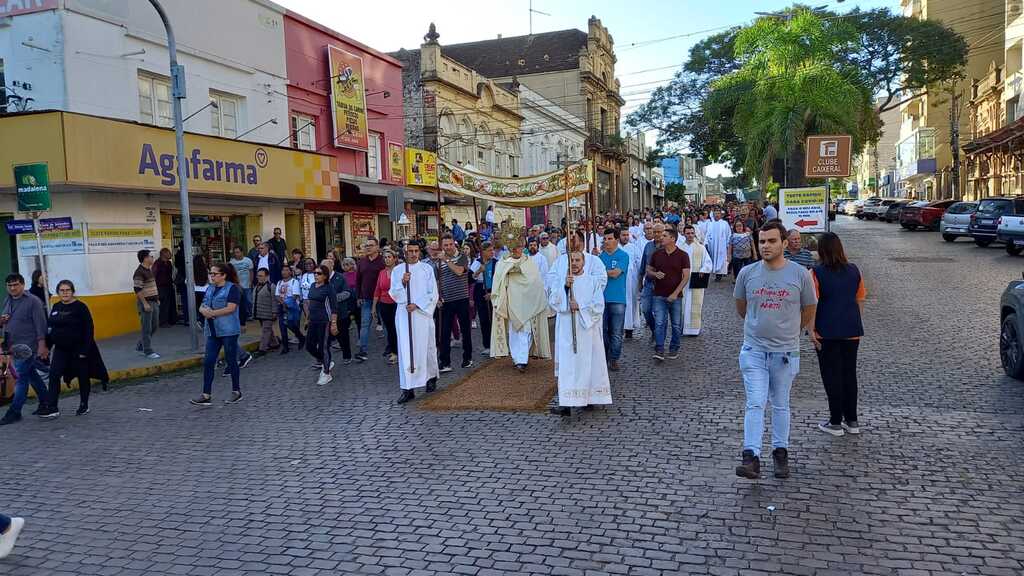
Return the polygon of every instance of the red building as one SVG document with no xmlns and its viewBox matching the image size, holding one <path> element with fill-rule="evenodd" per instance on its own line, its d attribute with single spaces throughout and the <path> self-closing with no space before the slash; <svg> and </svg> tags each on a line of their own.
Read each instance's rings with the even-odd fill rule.
<svg viewBox="0 0 1024 576">
<path fill-rule="evenodd" d="M 402 95 L 402 64 L 397 60 L 294 12 L 286 11 L 284 22 L 290 126 L 293 147 L 337 156 L 341 182 L 340 202 L 306 203 L 304 215 L 305 251 L 321 259 L 331 248 L 340 247 L 344 254 L 354 255 L 362 238 L 371 235 L 393 239 L 392 227 L 387 215 L 387 192 L 404 184 L 404 177 L 393 171 L 389 161 L 391 154 L 399 151 L 404 159 L 404 137 Z M 361 59 L 368 136 L 366 149 L 336 146 L 329 60 L 329 46 Z"/>
</svg>

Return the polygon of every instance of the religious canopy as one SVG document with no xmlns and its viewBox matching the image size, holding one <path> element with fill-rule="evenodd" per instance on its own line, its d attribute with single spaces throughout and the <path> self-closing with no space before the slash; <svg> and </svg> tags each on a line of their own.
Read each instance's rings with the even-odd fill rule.
<svg viewBox="0 0 1024 576">
<path fill-rule="evenodd" d="M 510 178 L 493 176 L 464 168 L 439 158 L 437 162 L 437 184 L 443 190 L 515 207 L 531 207 L 548 205 L 564 200 L 566 191 L 566 173 L 568 177 L 569 197 L 583 195 L 589 190 L 593 181 L 592 165 L 590 160 L 571 165 L 566 169 L 526 177 Z"/>
</svg>

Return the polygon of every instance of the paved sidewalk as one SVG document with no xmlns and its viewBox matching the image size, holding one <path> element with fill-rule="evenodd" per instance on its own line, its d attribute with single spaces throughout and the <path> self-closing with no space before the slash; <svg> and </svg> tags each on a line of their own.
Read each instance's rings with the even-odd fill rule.
<svg viewBox="0 0 1024 576">
<path fill-rule="evenodd" d="M 140 334 L 132 333 L 97 341 L 112 381 L 144 377 L 201 365 L 206 338 L 199 332 L 199 352 L 191 352 L 189 333 L 185 326 L 177 325 L 172 327 L 158 329 L 152 340 L 153 349 L 162 356 L 152 361 L 135 350 Z M 240 344 L 251 349 L 258 345 L 259 337 L 259 328 L 253 323 L 249 323 L 240 340 Z"/>
</svg>

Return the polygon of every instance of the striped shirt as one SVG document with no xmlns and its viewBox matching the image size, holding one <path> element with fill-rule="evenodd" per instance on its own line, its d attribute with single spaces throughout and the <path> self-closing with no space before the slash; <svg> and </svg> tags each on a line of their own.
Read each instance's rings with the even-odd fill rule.
<svg viewBox="0 0 1024 576">
<path fill-rule="evenodd" d="M 809 269 L 815 266 L 816 263 L 813 254 L 805 248 L 801 248 L 801 250 L 795 254 L 791 253 L 787 248 L 784 253 L 784 257 Z"/>
<path fill-rule="evenodd" d="M 453 264 L 464 268 L 468 268 L 468 258 L 464 255 L 459 255 L 457 258 L 441 260 L 438 265 L 441 281 L 441 297 L 446 302 L 459 301 L 457 300 L 468 299 L 469 295 L 467 278 L 465 272 L 461 275 L 457 275 L 449 265 L 449 261 Z"/>
</svg>

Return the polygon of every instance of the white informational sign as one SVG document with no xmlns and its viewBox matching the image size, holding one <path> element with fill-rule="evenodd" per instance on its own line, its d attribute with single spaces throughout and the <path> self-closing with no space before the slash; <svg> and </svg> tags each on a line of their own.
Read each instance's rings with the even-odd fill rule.
<svg viewBox="0 0 1024 576">
<path fill-rule="evenodd" d="M 779 216 L 787 230 L 797 229 L 802 233 L 811 233 L 826 232 L 828 223 L 827 191 L 824 185 L 814 187 L 792 188 L 784 188 L 779 190 Z"/>
<path fill-rule="evenodd" d="M 120 224 L 95 224 L 89 223 L 87 232 L 86 243 L 90 254 L 127 252 L 132 253 L 142 249 L 155 250 L 157 246 L 155 236 L 155 227 L 150 225 Z"/>
<path fill-rule="evenodd" d="M 43 232 L 41 242 L 43 254 L 47 256 L 56 255 L 85 254 L 85 245 L 81 228 L 71 230 L 59 230 Z M 38 255 L 36 234 L 17 234 L 18 255 L 33 256 Z"/>
</svg>

